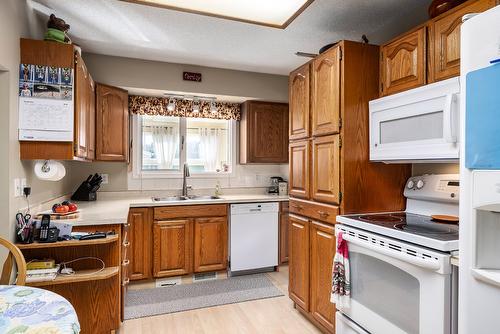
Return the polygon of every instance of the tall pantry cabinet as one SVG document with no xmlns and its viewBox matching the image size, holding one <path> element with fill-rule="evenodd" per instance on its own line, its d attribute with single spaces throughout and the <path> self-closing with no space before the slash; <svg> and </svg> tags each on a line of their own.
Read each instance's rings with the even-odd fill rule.
<svg viewBox="0 0 500 334">
<path fill-rule="evenodd" d="M 330 301 L 332 263 L 336 245 L 334 230 L 337 214 L 400 210 L 404 209 L 403 187 L 410 172 L 410 165 L 387 165 L 369 161 L 369 139 L 368 102 L 378 97 L 379 59 L 379 47 L 350 41 L 342 41 L 291 73 L 289 79 L 290 120 L 289 127 L 290 200 L 289 237 L 289 295 L 298 310 L 305 315 L 324 332 L 335 333 L 334 317 L 335 307 Z"/>
</svg>

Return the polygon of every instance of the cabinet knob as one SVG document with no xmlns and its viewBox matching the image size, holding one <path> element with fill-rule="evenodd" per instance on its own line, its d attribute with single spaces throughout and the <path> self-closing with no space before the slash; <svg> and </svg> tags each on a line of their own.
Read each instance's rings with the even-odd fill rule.
<svg viewBox="0 0 500 334">
<path fill-rule="evenodd" d="M 330 214 L 328 212 L 322 211 L 318 211 L 318 214 L 322 217 L 328 217 Z"/>
</svg>

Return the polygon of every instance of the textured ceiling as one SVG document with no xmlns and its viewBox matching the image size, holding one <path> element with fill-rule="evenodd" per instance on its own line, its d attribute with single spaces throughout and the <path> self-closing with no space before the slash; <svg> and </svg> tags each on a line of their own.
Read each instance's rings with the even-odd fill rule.
<svg viewBox="0 0 500 334">
<path fill-rule="evenodd" d="M 286 74 L 307 60 L 293 55 L 297 51 L 311 52 L 315 53 L 324 45 L 341 39 L 360 40 L 362 34 L 366 34 L 372 44 L 380 44 L 427 19 L 427 10 L 430 0 L 316 0 L 284 30 L 187 13 L 112 0 L 33 0 L 48 7 L 71 25 L 70 36 L 87 52 L 176 63 L 180 63 L 276 74 Z"/>
</svg>

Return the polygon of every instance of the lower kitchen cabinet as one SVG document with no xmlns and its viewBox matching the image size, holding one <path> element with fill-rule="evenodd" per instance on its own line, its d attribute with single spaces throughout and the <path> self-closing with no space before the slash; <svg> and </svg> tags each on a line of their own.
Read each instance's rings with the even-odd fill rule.
<svg viewBox="0 0 500 334">
<path fill-rule="evenodd" d="M 280 208 L 280 213 L 279 224 L 280 228 L 279 247 L 279 264 L 287 263 L 289 260 L 289 241 L 288 243 L 289 235 L 288 237 L 289 231 L 289 202 L 282 202 Z"/>
<path fill-rule="evenodd" d="M 335 329 L 334 317 L 335 313 L 335 306 L 330 301 L 332 282 L 332 267 L 336 244 L 334 232 L 334 225 L 323 223 L 300 216 L 289 215 L 289 296 L 300 309 L 313 321 L 325 331 L 333 333 Z"/>
<path fill-rule="evenodd" d="M 334 317 L 335 319 L 335 308 L 334 304 L 330 302 L 330 293 L 332 286 L 332 267 L 336 244 L 334 230 L 333 226 L 311 220 L 310 227 L 310 312 L 313 318 L 330 331 L 333 332 L 335 328 Z"/>
<path fill-rule="evenodd" d="M 175 220 L 155 221 L 153 225 L 153 276 L 158 277 L 179 276 L 192 272 L 192 219 L 179 219 Z"/>
<path fill-rule="evenodd" d="M 151 278 L 151 272 L 152 264 L 151 260 L 152 246 L 151 234 L 152 222 L 151 212 L 149 208 L 133 208 L 129 210 L 128 221 L 129 228 L 128 229 L 129 249 L 128 251 L 130 262 L 128 266 L 128 276 L 130 280 L 138 280 Z"/>
<path fill-rule="evenodd" d="M 223 270 L 227 268 L 228 236 L 227 221 L 227 217 L 214 217 L 210 218 L 199 218 L 194 221 L 194 272 L 202 272 Z"/>
<path fill-rule="evenodd" d="M 309 311 L 309 262 L 310 258 L 309 253 L 309 221 L 306 219 L 290 215 L 289 218 L 289 296 L 297 305 L 305 311 Z"/>
</svg>

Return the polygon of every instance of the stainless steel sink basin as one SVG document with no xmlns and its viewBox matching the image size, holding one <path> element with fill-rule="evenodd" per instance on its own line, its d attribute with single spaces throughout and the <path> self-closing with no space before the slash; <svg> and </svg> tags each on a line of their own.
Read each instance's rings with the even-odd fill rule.
<svg viewBox="0 0 500 334">
<path fill-rule="evenodd" d="M 200 200 L 198 201 L 209 200 L 214 200 L 219 199 L 221 198 L 217 196 L 203 195 L 194 195 L 188 197 L 182 196 L 178 196 L 158 197 L 152 197 L 153 202 L 165 202 L 186 201 L 193 201 Z"/>
</svg>

